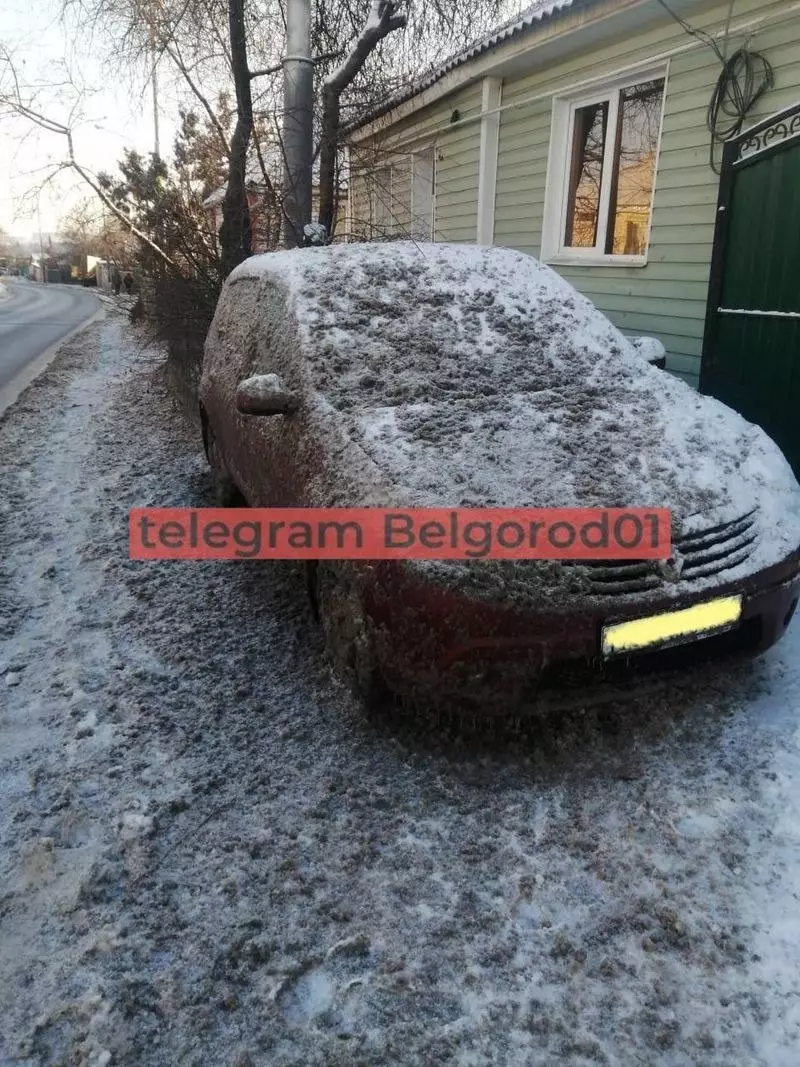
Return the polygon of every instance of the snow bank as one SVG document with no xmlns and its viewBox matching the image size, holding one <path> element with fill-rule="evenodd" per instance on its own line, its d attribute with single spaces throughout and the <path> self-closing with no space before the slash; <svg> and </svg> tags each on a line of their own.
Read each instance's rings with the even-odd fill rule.
<svg viewBox="0 0 800 1067">
<path fill-rule="evenodd" d="M 675 512 L 677 528 L 708 527 L 760 508 L 759 543 L 746 566 L 761 566 L 793 552 L 800 543 L 800 491 L 785 458 L 763 432 L 729 409 L 647 364 L 634 345 L 564 279 L 531 257 L 507 249 L 401 242 L 339 246 L 269 254 L 248 259 L 231 276 L 228 293 L 245 279 L 259 279 L 261 293 L 250 314 L 274 302 L 276 286 L 283 295 L 286 319 L 280 337 L 295 336 L 309 365 L 312 387 L 332 407 L 375 468 L 375 481 L 389 484 L 397 505 L 528 506 L 668 506 Z M 360 501 L 371 500 L 368 484 Z"/>
</svg>

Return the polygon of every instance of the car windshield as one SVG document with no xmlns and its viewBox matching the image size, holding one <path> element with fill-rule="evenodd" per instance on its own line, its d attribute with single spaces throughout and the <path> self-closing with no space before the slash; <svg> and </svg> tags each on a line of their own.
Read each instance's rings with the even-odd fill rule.
<svg viewBox="0 0 800 1067">
<path fill-rule="evenodd" d="M 600 358 L 617 355 L 629 345 L 607 319 L 554 272 L 529 257 L 508 250 L 447 246 L 418 247 L 405 241 L 391 244 L 332 247 L 303 253 L 262 257 L 291 291 L 316 387 L 340 410 L 476 397 L 508 396 L 578 385 Z"/>
</svg>

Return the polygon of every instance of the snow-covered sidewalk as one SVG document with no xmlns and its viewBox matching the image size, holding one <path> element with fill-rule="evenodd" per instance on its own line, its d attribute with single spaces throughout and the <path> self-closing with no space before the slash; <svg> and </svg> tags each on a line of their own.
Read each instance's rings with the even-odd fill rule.
<svg viewBox="0 0 800 1067">
<path fill-rule="evenodd" d="M 763 662 L 692 679 L 682 690 L 598 712 L 576 713 L 513 746 L 496 741 L 449 742 L 432 730 L 371 722 L 330 677 L 305 603 L 302 576 L 287 566 L 267 563 L 145 564 L 127 560 L 126 512 L 131 506 L 210 503 L 210 483 L 194 429 L 186 425 L 165 389 L 156 353 L 137 343 L 119 316 L 109 316 L 73 339 L 0 425 L 0 1064 L 393 1065 L 397 1064 L 678 1065 L 796 1067 L 800 1042 L 800 977 L 798 972 L 800 624 Z"/>
</svg>

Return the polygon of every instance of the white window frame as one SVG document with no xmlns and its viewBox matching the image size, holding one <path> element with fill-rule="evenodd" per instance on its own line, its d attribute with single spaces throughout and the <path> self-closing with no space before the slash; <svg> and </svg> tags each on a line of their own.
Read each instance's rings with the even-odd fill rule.
<svg viewBox="0 0 800 1067">
<path fill-rule="evenodd" d="M 649 253 L 654 201 L 662 138 L 669 65 L 668 61 L 653 67 L 635 70 L 611 80 L 598 80 L 591 89 L 584 86 L 576 93 L 565 92 L 553 97 L 541 250 L 541 258 L 544 262 L 565 265 L 629 266 L 646 267 Z M 646 250 L 641 256 L 600 252 L 605 246 L 613 167 L 620 90 L 643 82 L 664 78 L 655 165 L 655 175 L 649 208 Z M 568 191 L 568 182 L 575 112 L 582 107 L 609 100 L 607 131 L 603 162 L 603 177 L 599 206 L 597 242 L 595 248 L 577 248 L 564 245 Z"/>
</svg>

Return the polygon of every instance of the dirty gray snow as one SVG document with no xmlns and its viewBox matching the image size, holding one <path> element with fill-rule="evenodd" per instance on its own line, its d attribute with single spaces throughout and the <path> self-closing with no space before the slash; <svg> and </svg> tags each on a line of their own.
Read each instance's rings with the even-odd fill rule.
<svg viewBox="0 0 800 1067">
<path fill-rule="evenodd" d="M 384 485 L 391 485 L 394 506 L 535 507 L 670 507 L 676 519 L 676 534 L 736 520 L 757 509 L 757 541 L 729 575 L 736 580 L 785 559 L 800 541 L 800 492 L 788 463 L 763 431 L 715 400 L 647 364 L 645 357 L 583 296 L 548 266 L 511 249 L 394 242 L 341 245 L 251 257 L 232 272 L 210 333 L 212 347 L 223 354 L 227 372 L 243 377 L 274 370 L 276 361 L 299 346 L 308 367 L 303 393 L 318 398 L 317 421 L 331 440 L 340 425 L 370 461 L 357 483 L 357 503 L 382 502 Z M 342 503 L 325 497 L 341 488 L 324 470 L 313 489 L 321 504 Z M 287 361 L 287 373 L 297 375 L 301 360 Z"/>
<path fill-rule="evenodd" d="M 796 1067 L 800 1035 L 798 919 L 800 628 L 755 666 L 693 676 L 682 688 L 568 716 L 512 738 L 453 737 L 415 719 L 368 720 L 330 676 L 304 602 L 302 577 L 288 566 L 264 563 L 134 563 L 127 559 L 126 513 L 132 505 L 209 504 L 212 492 L 196 436 L 168 399 L 155 354 L 131 339 L 123 322 L 111 316 L 75 338 L 0 423 L 0 522 L 0 1063 L 108 1065 L 529 1065 L 675 1065 Z"/>
</svg>

